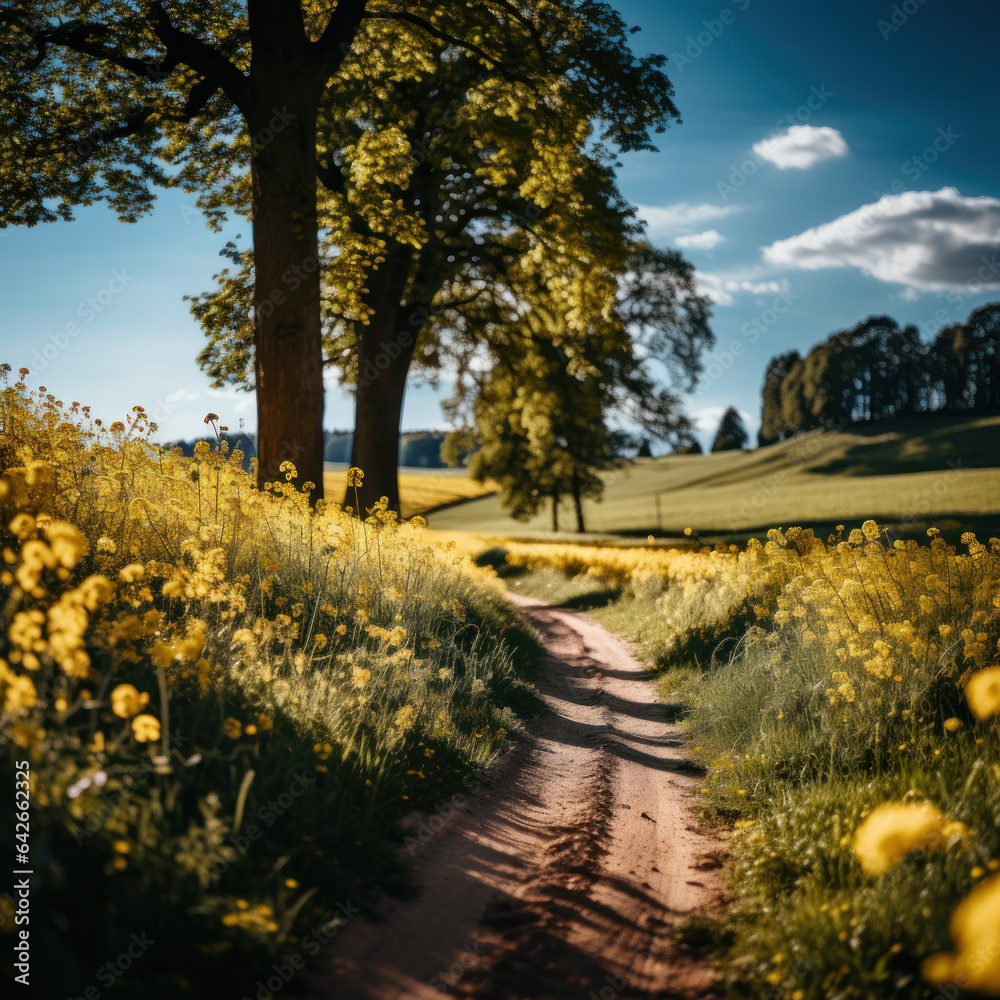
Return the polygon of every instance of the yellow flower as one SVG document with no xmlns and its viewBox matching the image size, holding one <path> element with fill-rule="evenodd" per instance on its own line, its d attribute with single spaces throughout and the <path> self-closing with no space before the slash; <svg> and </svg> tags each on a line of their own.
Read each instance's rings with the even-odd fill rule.
<svg viewBox="0 0 1000 1000">
<path fill-rule="evenodd" d="M 284 885 L 288 888 L 293 889 L 297 888 L 299 884 L 294 878 L 289 878 L 284 881 Z"/>
<path fill-rule="evenodd" d="M 132 684 L 120 684 L 113 691 L 111 697 L 112 710 L 115 715 L 124 719 L 129 719 L 141 712 L 150 699 L 147 693 L 140 693 Z"/>
<path fill-rule="evenodd" d="M 122 854 L 129 854 L 131 851 L 131 844 L 126 840 L 120 839 L 113 842 L 112 847 L 115 852 Z"/>
<path fill-rule="evenodd" d="M 916 849 L 939 849 L 945 847 L 951 836 L 964 833 L 963 825 L 948 823 L 942 813 L 931 802 L 917 803 L 887 803 L 876 808 L 865 820 L 856 832 L 852 845 L 854 853 L 865 872 L 872 875 L 882 874 Z"/>
<path fill-rule="evenodd" d="M 132 563 L 122 568 L 119 572 L 118 576 L 121 581 L 127 583 L 134 583 L 142 580 L 145 574 L 145 568 L 142 564 L 136 563 Z"/>
<path fill-rule="evenodd" d="M 158 740 L 161 734 L 159 721 L 154 716 L 147 714 L 143 714 L 135 717 L 132 721 L 132 729 L 136 740 L 140 742 L 153 742 Z"/>
<path fill-rule="evenodd" d="M 950 717 L 944 721 L 943 725 L 946 730 L 953 733 L 958 731 L 963 725 L 962 721 L 956 717 Z"/>
<path fill-rule="evenodd" d="M 1000 876 L 994 876 L 975 887 L 955 909 L 950 922 L 950 930 L 956 951 L 935 953 L 923 961 L 921 970 L 926 980 L 935 985 L 961 982 L 962 989 L 969 989 L 992 995 L 1000 995 Z"/>
<path fill-rule="evenodd" d="M 149 653 L 154 665 L 162 669 L 167 669 L 175 659 L 178 654 L 177 648 L 161 641 L 157 640 Z"/>
<path fill-rule="evenodd" d="M 270 731 L 273 727 L 273 717 L 267 713 L 262 713 L 258 715 L 258 724 L 261 731 Z"/>
<path fill-rule="evenodd" d="M 861 529 L 865 537 L 870 540 L 878 538 L 881 532 L 877 524 L 874 520 L 869 519 L 864 522 Z"/>
<path fill-rule="evenodd" d="M 413 726 L 414 721 L 413 716 L 413 705 L 405 705 L 397 711 L 394 720 L 394 727 L 404 732 Z"/>
<path fill-rule="evenodd" d="M 369 669 L 356 666 L 352 666 L 352 680 L 355 686 L 362 689 L 367 683 L 372 673 Z"/>
<path fill-rule="evenodd" d="M 340 636 L 344 636 L 347 632 L 347 628 L 346 624 L 342 623 L 336 626 L 335 630 L 336 634 Z"/>
<path fill-rule="evenodd" d="M 980 671 L 971 678 L 964 689 L 970 709 L 977 720 L 984 720 L 1000 712 L 1000 664 Z"/>
<path fill-rule="evenodd" d="M 347 479 L 347 483 L 348 487 L 361 487 L 365 473 L 359 468 L 353 467 L 348 470 Z"/>
<path fill-rule="evenodd" d="M 35 530 L 36 524 L 35 518 L 29 514 L 25 513 L 18 513 L 11 521 L 8 526 L 11 533 L 23 540 L 25 539 Z"/>
<path fill-rule="evenodd" d="M 239 739 L 242 733 L 243 728 L 239 720 L 229 717 L 224 720 L 223 727 L 224 734 L 231 740 Z"/>
</svg>

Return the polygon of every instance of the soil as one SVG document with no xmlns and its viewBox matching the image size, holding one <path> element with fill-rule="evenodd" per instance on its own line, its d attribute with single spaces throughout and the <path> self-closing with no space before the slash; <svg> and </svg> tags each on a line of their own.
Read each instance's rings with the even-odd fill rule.
<svg viewBox="0 0 1000 1000">
<path fill-rule="evenodd" d="M 546 654 L 536 685 L 549 710 L 526 724 L 526 733 L 503 757 L 485 785 L 473 782 L 468 793 L 437 814 L 417 819 L 404 851 L 412 854 L 422 891 L 418 899 L 386 903 L 380 922 L 356 918 L 342 928 L 322 958 L 323 969 L 310 983 L 310 1000 L 417 1000 L 444 995 L 481 1000 L 547 1000 L 669 997 L 708 1000 L 716 996 L 716 975 L 709 964 L 676 940 L 676 927 L 691 916 L 721 906 L 724 843 L 718 834 L 699 827 L 695 815 L 699 771 L 685 759 L 684 741 L 668 707 L 658 700 L 651 675 L 624 644 L 589 616 L 518 595 L 509 597 L 541 634 Z"/>
</svg>

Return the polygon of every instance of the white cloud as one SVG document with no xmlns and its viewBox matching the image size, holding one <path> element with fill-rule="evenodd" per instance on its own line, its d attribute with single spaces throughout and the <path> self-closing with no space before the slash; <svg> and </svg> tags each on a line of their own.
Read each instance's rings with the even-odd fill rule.
<svg viewBox="0 0 1000 1000">
<path fill-rule="evenodd" d="M 978 288 L 1000 288 L 1000 200 L 989 197 L 963 197 L 957 189 L 949 187 L 936 192 L 918 191 L 885 196 L 873 205 L 866 205 L 837 219 L 763 248 L 764 259 L 773 266 L 811 270 L 851 266 L 881 281 L 902 284 L 916 290 L 935 291 L 966 287 L 975 281 Z"/>
<path fill-rule="evenodd" d="M 705 406 L 691 412 L 690 416 L 696 428 L 696 436 L 702 445 L 704 451 L 706 455 L 710 450 L 723 415 L 727 407 L 723 406 Z M 758 416 L 738 408 L 738 412 L 748 432 L 750 439 L 750 447 L 755 441 L 761 422 Z"/>
<path fill-rule="evenodd" d="M 827 159 L 846 156 L 850 150 L 843 136 L 838 130 L 828 126 L 792 125 L 786 131 L 767 139 L 762 140 L 753 145 L 753 152 L 760 158 L 773 163 L 780 169 L 806 169 Z"/>
<path fill-rule="evenodd" d="M 195 401 L 199 398 L 199 393 L 190 391 L 182 388 L 175 391 L 169 394 L 164 398 L 164 402 L 170 405 Z"/>
<path fill-rule="evenodd" d="M 717 273 L 696 271 L 695 278 L 699 293 L 709 296 L 717 306 L 730 306 L 734 304 L 734 296 L 738 294 L 763 295 L 769 294 L 778 295 L 789 290 L 789 283 L 785 280 L 755 281 L 730 277 Z"/>
<path fill-rule="evenodd" d="M 707 221 L 728 216 L 739 210 L 738 206 L 724 206 L 707 203 L 701 204 L 691 204 L 684 201 L 672 205 L 659 207 L 640 204 L 636 206 L 639 216 L 647 222 L 647 233 L 650 239 L 656 239 L 672 236 L 679 231 L 697 228 Z"/>
<path fill-rule="evenodd" d="M 704 232 L 680 236 L 675 239 L 675 244 L 682 249 L 711 250 L 726 240 L 724 237 L 713 228 Z"/>
</svg>

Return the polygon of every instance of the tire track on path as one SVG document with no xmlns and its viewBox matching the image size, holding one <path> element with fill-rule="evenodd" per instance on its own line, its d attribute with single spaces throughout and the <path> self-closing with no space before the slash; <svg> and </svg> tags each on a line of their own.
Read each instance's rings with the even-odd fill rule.
<svg viewBox="0 0 1000 1000">
<path fill-rule="evenodd" d="M 677 945 L 671 931 L 690 914 L 720 905 L 723 841 L 698 827 L 694 814 L 698 772 L 685 760 L 679 729 L 655 694 L 655 681 L 625 645 L 589 616 L 518 595 L 509 597 L 541 634 L 546 655 L 536 684 L 549 711 L 526 724 L 527 734 L 500 762 L 487 793 L 466 800 L 416 856 L 416 874 L 424 890 L 416 900 L 386 903 L 382 921 L 355 920 L 339 932 L 311 986 L 311 1000 L 420 1000 L 445 995 L 482 1000 L 673 997 L 707 1000 L 715 994 L 713 972 Z"/>
</svg>

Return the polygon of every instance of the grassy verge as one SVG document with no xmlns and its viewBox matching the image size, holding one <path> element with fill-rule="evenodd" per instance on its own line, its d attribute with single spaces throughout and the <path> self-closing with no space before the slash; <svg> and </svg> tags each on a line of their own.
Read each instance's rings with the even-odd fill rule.
<svg viewBox="0 0 1000 1000">
<path fill-rule="evenodd" d="M 489 577 L 425 541 L 421 528 L 377 511 L 363 524 L 330 507 L 311 513 L 294 485 L 294 468 L 266 495 L 251 490 L 239 456 L 201 449 L 193 461 L 149 447 L 143 412 L 105 428 L 75 404 L 67 410 L 51 396 L 33 397 L 20 381 L 0 392 L 0 523 L 6 567 L 0 576 L 0 759 L 7 775 L 30 770 L 30 834 L 19 841 L 33 870 L 30 919 L 32 983 L 45 996 L 79 996 L 112 988 L 116 996 L 258 996 L 278 991 L 354 914 L 370 908 L 379 893 L 414 891 L 400 852 L 403 817 L 463 791 L 463 778 L 486 767 L 516 722 L 512 709 L 531 710 L 533 694 L 522 678 L 535 653 L 534 641 Z M 20 932 L 11 896 L 0 901 L 0 926 L 7 940 Z M 10 946 L 0 964 L 12 976 Z M 4 812 L 3 829 L 14 830 L 14 818 Z"/>
<path fill-rule="evenodd" d="M 733 994 L 794 1000 L 1000 996 L 1000 666 L 1000 540 L 984 545 L 967 535 L 960 552 L 932 535 L 927 544 L 889 540 L 873 521 L 823 544 L 803 530 L 772 531 L 766 544 L 696 553 L 610 552 L 563 546 L 508 545 L 501 557 L 519 588 L 582 607 L 639 644 L 662 672 L 662 687 L 691 708 L 686 718 L 694 756 L 709 769 L 702 791 L 704 817 L 735 829 L 729 872 L 734 906 L 715 936 L 728 942 L 723 959 Z M 496 549 L 482 561 L 500 562 Z"/>
</svg>

